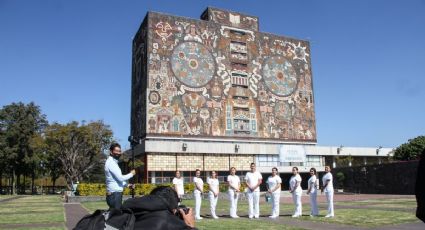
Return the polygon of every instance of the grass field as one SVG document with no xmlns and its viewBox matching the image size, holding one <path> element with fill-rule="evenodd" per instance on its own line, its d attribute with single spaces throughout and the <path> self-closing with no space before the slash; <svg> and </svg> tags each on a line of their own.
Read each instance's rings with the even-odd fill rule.
<svg viewBox="0 0 425 230">
<path fill-rule="evenodd" d="M 418 221 L 414 215 L 414 210 L 417 202 L 413 199 L 404 199 L 379 199 L 344 202 L 337 202 L 336 206 L 340 205 L 342 207 L 335 209 L 335 218 L 323 218 L 326 213 L 326 204 L 322 203 L 319 204 L 320 216 L 312 218 L 309 216 L 310 206 L 307 204 L 303 204 L 303 217 L 296 219 L 291 218 L 294 207 L 292 203 L 281 203 L 280 208 L 280 217 L 276 220 L 271 220 L 267 217 L 271 211 L 271 205 L 263 202 L 260 206 L 260 214 L 263 218 L 251 220 L 247 218 L 248 210 L 248 206 L 247 201 L 240 201 L 238 207 L 238 214 L 242 217 L 238 219 L 232 219 L 228 218 L 229 210 L 229 204 L 227 200 L 219 200 L 216 213 L 220 216 L 220 220 L 210 219 L 209 204 L 208 200 L 203 200 L 201 212 L 205 218 L 196 222 L 198 229 L 248 229 L 252 230 L 261 229 L 273 230 L 282 229 L 287 230 L 303 229 L 303 223 L 319 223 L 332 223 L 355 227 L 360 227 L 373 228 L 373 227 L 416 222 Z M 59 196 L 27 196 L 4 202 L 0 202 L 0 229 L 47 229 L 51 230 L 66 229 L 65 226 L 64 208 Z M 83 207 L 92 212 L 97 209 L 107 209 L 107 204 L 103 201 L 98 202 L 86 202 L 82 203 Z M 194 200 L 184 200 L 183 204 L 193 208 Z M 0 196 L 0 200 L 11 196 Z M 40 224 L 45 224 L 44 227 L 36 226 Z M 27 226 L 17 226 L 20 224 L 27 224 Z M 353 206 L 349 209 L 345 207 Z M 55 227 L 48 226 L 54 224 Z M 394 208 L 399 210 L 390 210 Z"/>
<path fill-rule="evenodd" d="M 17 199 L 0 203 L 0 229 L 10 228 L 10 225 L 27 224 L 34 224 L 34 227 L 24 227 L 12 228 L 15 229 L 63 229 L 65 227 L 37 227 L 37 224 L 49 224 L 53 223 L 57 225 L 60 224 L 64 225 L 65 221 L 64 214 L 64 209 L 61 201 L 58 196 L 27 196 Z M 6 226 L 8 227 L 1 227 Z"/>
<path fill-rule="evenodd" d="M 352 226 L 367 227 L 373 227 L 398 224 L 416 222 L 417 220 L 413 211 L 408 209 L 400 211 L 389 211 L 384 209 L 392 205 L 395 206 L 406 204 L 404 207 L 412 208 L 417 202 L 413 199 L 397 199 L 385 200 L 377 199 L 375 200 L 344 202 L 340 202 L 335 205 L 354 206 L 352 209 L 335 209 L 335 218 L 323 218 L 326 214 L 326 204 L 323 203 L 319 204 L 320 216 L 312 218 L 309 216 L 310 210 L 309 204 L 303 204 L 303 213 L 305 215 L 297 220 L 301 221 L 309 221 L 340 224 Z M 201 210 L 201 212 L 205 218 L 201 221 L 197 221 L 197 227 L 200 229 L 295 229 L 303 229 L 295 226 L 289 226 L 284 223 L 295 219 L 291 218 L 294 207 L 292 203 L 281 203 L 280 208 L 280 218 L 276 221 L 268 219 L 267 217 L 271 211 L 271 205 L 263 202 L 260 206 L 260 216 L 265 217 L 258 220 L 251 220 L 247 218 L 248 212 L 248 205 L 247 201 L 240 201 L 238 205 L 238 214 L 243 218 L 235 219 L 228 218 L 229 212 L 229 203 L 225 200 L 219 200 L 216 210 L 218 215 L 221 217 L 219 221 L 210 218 L 209 204 L 208 200 L 203 200 Z M 82 205 L 92 212 L 97 209 L 107 209 L 105 202 L 87 202 Z M 185 200 L 181 203 L 190 207 L 194 207 L 194 200 Z M 367 205 L 367 209 L 363 208 Z"/>
</svg>

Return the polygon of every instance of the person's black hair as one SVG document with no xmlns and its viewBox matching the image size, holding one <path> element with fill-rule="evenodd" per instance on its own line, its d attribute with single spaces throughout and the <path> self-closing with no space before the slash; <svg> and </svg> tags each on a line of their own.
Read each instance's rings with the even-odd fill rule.
<svg viewBox="0 0 425 230">
<path fill-rule="evenodd" d="M 163 200 L 167 202 L 167 206 L 169 207 L 169 210 L 177 209 L 178 205 L 179 199 L 177 192 L 171 187 L 167 186 L 159 186 L 157 187 L 151 191 L 150 195 L 155 195 L 162 198 Z"/>
<path fill-rule="evenodd" d="M 316 169 L 314 167 L 309 170 L 314 172 L 314 175 L 316 175 Z"/>
<path fill-rule="evenodd" d="M 278 173 L 278 171 L 277 167 L 273 167 L 272 170 L 275 169 Z"/>
<path fill-rule="evenodd" d="M 255 165 L 255 163 L 251 163 L 250 166 Z"/>
<path fill-rule="evenodd" d="M 298 168 L 299 167 L 293 167 L 293 169 L 296 169 L 297 173 L 299 171 Z"/>
<path fill-rule="evenodd" d="M 112 152 L 116 147 L 117 147 L 121 148 L 120 144 L 116 143 L 112 143 L 110 146 L 109 150 Z"/>
<path fill-rule="evenodd" d="M 233 169 L 237 170 L 236 169 L 235 167 L 231 167 L 230 170 L 231 171 Z"/>
<path fill-rule="evenodd" d="M 199 171 L 200 173 L 200 169 L 196 169 L 195 172 Z"/>
</svg>

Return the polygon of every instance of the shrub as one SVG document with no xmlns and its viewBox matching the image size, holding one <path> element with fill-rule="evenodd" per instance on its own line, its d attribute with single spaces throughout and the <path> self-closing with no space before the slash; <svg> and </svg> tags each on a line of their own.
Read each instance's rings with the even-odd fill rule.
<svg viewBox="0 0 425 230">
<path fill-rule="evenodd" d="M 338 185 L 339 188 L 343 188 L 345 179 L 345 176 L 343 172 L 338 172 L 336 175 L 336 177 Z"/>
<path fill-rule="evenodd" d="M 77 193 L 81 196 L 106 196 L 106 185 L 102 183 L 80 183 L 77 188 Z M 158 186 L 174 186 L 171 184 L 135 184 L 135 195 L 139 196 L 140 195 L 148 195 L 152 190 Z M 193 193 L 195 187 L 194 183 L 185 183 L 184 185 L 185 193 Z M 228 188 L 227 183 L 220 183 L 219 188 L 220 192 L 227 192 Z M 131 195 L 131 189 L 125 188 L 122 195 Z M 208 192 L 209 188 L 208 184 L 204 183 L 204 192 Z M 244 190 L 246 186 L 245 183 L 241 183 L 241 191 L 245 191 Z"/>
</svg>

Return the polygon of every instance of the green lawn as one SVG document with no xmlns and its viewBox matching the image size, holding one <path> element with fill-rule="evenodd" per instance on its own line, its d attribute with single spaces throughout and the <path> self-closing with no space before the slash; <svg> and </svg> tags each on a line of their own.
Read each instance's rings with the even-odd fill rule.
<svg viewBox="0 0 425 230">
<path fill-rule="evenodd" d="M 326 203 L 319 203 L 320 216 L 313 218 L 308 216 L 310 209 L 309 203 L 303 204 L 303 212 L 304 216 L 295 221 L 291 221 L 294 226 L 289 225 L 293 211 L 294 207 L 292 203 L 281 203 L 280 208 L 280 213 L 281 217 L 276 220 L 270 220 L 267 218 L 261 218 L 258 220 L 251 220 L 246 217 L 248 213 L 248 206 L 247 201 L 240 201 L 238 207 L 238 215 L 243 217 L 239 219 L 233 219 L 227 218 L 229 211 L 229 202 L 226 200 L 219 200 L 217 208 L 217 214 L 222 217 L 218 220 L 209 218 L 209 204 L 208 200 L 203 200 L 201 212 L 205 218 L 197 223 L 198 229 L 265 229 L 269 230 L 278 229 L 303 229 L 297 226 L 305 221 L 310 221 L 326 223 L 333 223 L 347 225 L 355 227 L 373 227 L 414 222 L 418 221 L 414 215 L 414 208 L 417 202 L 413 199 L 406 199 L 381 199 L 361 201 L 340 202 L 336 205 L 346 205 L 362 207 L 369 207 L 366 209 L 339 209 L 335 209 L 335 218 L 323 218 L 326 213 Z M 17 199 L 5 202 L 0 202 L 0 230 L 3 226 L 12 224 L 65 223 L 64 209 L 59 196 L 26 196 Z M 98 202 L 86 202 L 82 203 L 83 207 L 92 212 L 97 209 L 108 209 L 105 201 Z M 260 203 L 260 213 L 262 217 L 267 217 L 271 211 L 271 205 L 267 203 Z M 16 229 L 65 229 L 65 227 L 34 227 L 30 228 L 13 228 Z M 183 204 L 193 208 L 194 200 L 184 200 Z M 401 211 L 393 211 L 383 210 L 383 208 L 401 208 Z"/>
<path fill-rule="evenodd" d="M 196 223 L 196 227 L 199 229 L 240 229 L 261 230 L 265 229 L 270 230 L 293 230 L 304 229 L 285 225 L 280 223 L 276 223 L 275 221 L 266 220 L 260 219 L 262 220 L 252 220 L 245 218 L 241 218 L 237 220 L 226 218 L 222 218 L 218 220 L 212 219 L 205 219 Z"/>
<path fill-rule="evenodd" d="M 56 196 L 25 196 L 18 199 L 0 203 L 0 230 L 2 227 L 2 225 L 19 224 L 37 224 L 44 223 L 42 224 L 57 223 L 65 223 L 64 210 L 60 197 Z M 22 228 L 15 228 L 18 229 L 64 229 L 64 227 L 42 227 L 38 227 L 31 228 L 26 227 Z"/>
<path fill-rule="evenodd" d="M 374 200 L 362 201 L 342 202 L 337 204 L 362 207 L 369 203 L 378 205 L 372 205 L 367 209 L 335 209 L 335 218 L 323 218 L 326 214 L 326 203 L 319 203 L 320 216 L 313 218 L 309 217 L 310 207 L 308 203 L 303 205 L 303 217 L 299 218 L 299 221 L 311 221 L 327 223 L 332 223 L 363 227 L 373 227 L 414 222 L 418 221 L 413 211 L 406 210 L 400 211 L 395 211 L 379 210 L 391 204 L 396 205 L 408 204 L 409 207 L 415 203 L 415 199 L 392 199 L 390 200 Z M 247 201 L 240 201 L 238 205 L 238 215 L 243 217 L 239 219 L 231 219 L 226 217 L 229 215 L 229 202 L 226 200 L 219 200 L 217 207 L 217 214 L 222 217 L 218 220 L 210 219 L 209 203 L 208 200 L 203 200 L 201 210 L 202 216 L 207 217 L 195 224 L 200 229 L 285 229 L 301 229 L 294 226 L 288 226 L 284 221 L 292 220 L 291 216 L 293 212 L 294 207 L 292 203 L 281 203 L 280 208 L 280 217 L 277 221 L 273 221 L 266 218 L 262 218 L 258 220 L 251 220 L 246 217 L 248 214 L 248 205 Z M 104 201 L 100 202 L 87 202 L 83 203 L 84 207 L 91 211 L 98 209 L 107 209 L 106 203 Z M 271 205 L 263 202 L 260 206 L 260 215 L 264 217 L 270 215 L 271 209 Z M 190 207 L 194 207 L 194 200 L 185 200 L 181 203 Z"/>
<path fill-rule="evenodd" d="M 418 206 L 415 199 L 390 199 L 386 200 L 380 199 L 376 199 L 378 200 L 369 200 L 357 201 L 343 202 L 339 202 L 335 203 L 335 205 L 348 206 L 359 206 L 359 205 L 363 206 L 367 206 L 373 208 L 387 208 L 414 209 Z"/>
<path fill-rule="evenodd" d="M 0 195 L 0 201 L 4 199 L 10 198 L 13 196 L 11 195 Z"/>
<path fill-rule="evenodd" d="M 323 216 L 314 218 L 303 216 L 302 219 L 320 222 L 336 223 L 338 224 L 351 225 L 365 227 L 376 227 L 380 226 L 407 223 L 415 222 L 418 220 L 413 213 L 394 211 L 389 211 L 369 209 L 335 209 L 335 218 L 324 218 Z"/>
</svg>

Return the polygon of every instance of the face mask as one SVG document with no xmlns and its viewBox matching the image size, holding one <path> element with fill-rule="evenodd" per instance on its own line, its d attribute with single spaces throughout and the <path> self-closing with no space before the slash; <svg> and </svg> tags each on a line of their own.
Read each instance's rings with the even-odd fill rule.
<svg viewBox="0 0 425 230">
<path fill-rule="evenodd" d="M 117 160 L 119 160 L 119 159 L 121 156 L 121 154 L 118 155 L 112 154 L 112 157 Z"/>
</svg>

